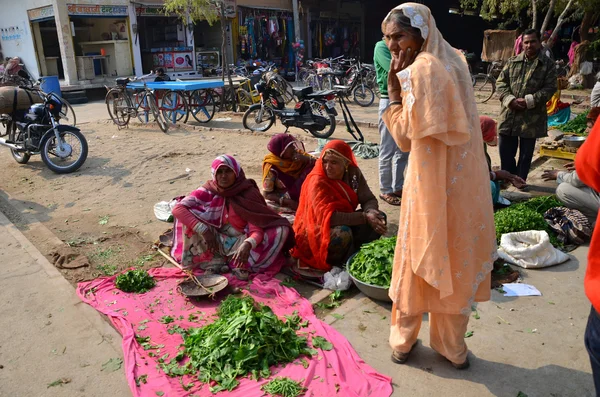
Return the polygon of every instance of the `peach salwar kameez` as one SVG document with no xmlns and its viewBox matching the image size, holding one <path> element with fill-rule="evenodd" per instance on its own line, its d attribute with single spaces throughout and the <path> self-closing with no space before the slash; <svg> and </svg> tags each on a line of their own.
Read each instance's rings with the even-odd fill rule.
<svg viewBox="0 0 600 397">
<path fill-rule="evenodd" d="M 484 154 L 481 130 L 468 68 L 463 56 L 446 42 L 437 29 L 428 9 L 422 5 L 407 3 L 398 7 L 410 18 L 413 26 L 419 28 L 425 41 L 422 49 L 412 65 L 397 74 L 402 86 L 402 105 L 392 105 L 382 117 L 400 148 L 411 153 L 404 188 L 392 279 L 389 293 L 393 303 L 390 342 L 392 349 L 402 353 L 408 353 L 418 338 L 423 312 L 429 312 L 430 346 L 455 364 L 465 363 L 468 352 L 464 337 L 473 303 L 490 299 L 490 274 L 496 254 L 495 232 L 487 163 Z"/>
</svg>

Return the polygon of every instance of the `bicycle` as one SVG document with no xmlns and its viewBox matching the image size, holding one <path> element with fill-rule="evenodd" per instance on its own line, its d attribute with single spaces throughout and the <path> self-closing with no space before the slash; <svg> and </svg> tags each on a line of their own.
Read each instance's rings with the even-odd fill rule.
<svg viewBox="0 0 600 397">
<path fill-rule="evenodd" d="M 472 75 L 472 79 L 475 99 L 477 103 L 485 103 L 490 100 L 496 91 L 496 81 L 500 74 L 503 68 L 503 62 L 499 61 L 494 61 L 489 65 L 485 74 L 480 74 Z"/>
<path fill-rule="evenodd" d="M 160 129 L 166 133 L 169 126 L 162 114 L 159 110 L 156 97 L 153 90 L 148 88 L 145 81 L 143 90 L 135 95 L 135 105 L 130 93 L 127 89 L 127 84 L 130 82 L 144 79 L 153 75 L 153 73 L 144 76 L 131 78 L 116 78 L 116 87 L 110 88 L 106 87 L 108 91 L 105 98 L 105 102 L 107 106 L 108 113 L 115 124 L 120 127 L 127 126 L 131 117 L 137 117 L 142 122 L 147 122 L 156 121 Z M 142 108 L 142 112 L 140 114 L 140 108 Z"/>
</svg>

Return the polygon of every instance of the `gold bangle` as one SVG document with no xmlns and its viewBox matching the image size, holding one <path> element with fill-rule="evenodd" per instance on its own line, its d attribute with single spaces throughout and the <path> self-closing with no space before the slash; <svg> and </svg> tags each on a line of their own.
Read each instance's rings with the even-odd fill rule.
<svg viewBox="0 0 600 397">
<path fill-rule="evenodd" d="M 397 101 L 393 101 L 389 102 L 388 106 L 399 105 L 401 106 L 402 105 L 402 101 L 400 100 L 395 100 Z"/>
</svg>

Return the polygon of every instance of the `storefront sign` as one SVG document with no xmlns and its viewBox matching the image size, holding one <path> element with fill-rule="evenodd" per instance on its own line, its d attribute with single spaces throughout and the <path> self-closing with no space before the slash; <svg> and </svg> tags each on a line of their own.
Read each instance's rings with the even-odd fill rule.
<svg viewBox="0 0 600 397">
<path fill-rule="evenodd" d="M 69 15 L 80 16 L 84 15 L 89 16 L 128 16 L 128 6 L 102 5 L 91 5 L 71 4 L 67 4 L 68 13 Z"/>
<path fill-rule="evenodd" d="M 136 15 L 141 16 L 166 16 L 164 9 L 162 6 L 138 6 L 140 7 L 136 7 Z"/>
<path fill-rule="evenodd" d="M 49 6 L 33 9 L 27 11 L 29 20 L 31 21 L 35 21 L 43 19 L 52 18 L 54 17 L 54 9 L 52 5 L 49 5 Z"/>
</svg>

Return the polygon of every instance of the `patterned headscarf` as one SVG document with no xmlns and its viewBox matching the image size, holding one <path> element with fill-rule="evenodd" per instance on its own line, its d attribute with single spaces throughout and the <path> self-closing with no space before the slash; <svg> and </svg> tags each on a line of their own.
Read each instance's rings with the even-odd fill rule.
<svg viewBox="0 0 600 397">
<path fill-rule="evenodd" d="M 223 166 L 230 168 L 234 173 L 237 179 L 240 175 L 241 168 L 237 161 L 232 156 L 228 155 L 220 155 L 212 161 L 211 168 L 211 173 L 213 181 L 216 181 L 216 174 L 218 169 Z"/>
</svg>

